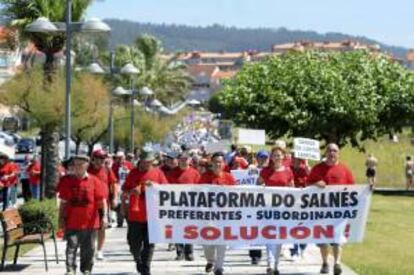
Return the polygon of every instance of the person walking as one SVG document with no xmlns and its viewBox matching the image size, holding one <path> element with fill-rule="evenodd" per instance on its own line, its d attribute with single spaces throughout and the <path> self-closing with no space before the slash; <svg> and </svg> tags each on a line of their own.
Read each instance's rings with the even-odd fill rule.
<svg viewBox="0 0 414 275">
<path fill-rule="evenodd" d="M 58 185 L 58 192 L 60 201 L 59 214 L 59 228 L 65 232 L 65 238 L 67 243 L 66 250 L 66 275 L 72 275 L 76 274 L 76 256 L 78 248 L 80 248 L 80 271 L 85 275 L 91 274 L 94 263 L 94 259 L 97 230 L 103 225 L 99 223 L 103 221 L 99 217 L 99 210 L 104 208 L 105 195 L 102 189 L 102 185 L 99 179 L 92 175 L 87 173 L 87 169 L 89 165 L 89 157 L 85 155 L 74 155 L 72 159 L 73 170 L 71 174 L 62 177 Z"/>
<path fill-rule="evenodd" d="M 294 177 L 294 186 L 297 188 L 302 188 L 306 187 L 307 183 L 307 180 L 311 170 L 307 160 L 298 158 L 293 155 L 292 158 L 292 164 L 291 169 L 293 173 Z M 307 245 L 305 244 L 299 244 L 295 243 L 290 251 L 291 258 L 295 260 L 300 255 L 303 259 L 305 248 L 306 250 Z"/>
<path fill-rule="evenodd" d="M 102 191 L 104 194 L 105 199 L 104 202 L 104 207 L 101 212 L 100 216 L 102 227 L 98 230 L 97 237 L 97 251 L 96 256 L 97 260 L 104 260 L 103 247 L 105 242 L 106 232 L 109 216 L 108 218 L 110 206 L 114 204 L 113 199 L 114 197 L 110 195 L 110 190 L 115 190 L 116 179 L 114 173 L 109 169 L 105 165 L 105 160 L 107 157 L 107 153 L 103 150 L 96 150 L 92 152 L 91 162 L 88 169 L 88 173 L 95 176 L 100 180 L 101 184 Z"/>
<path fill-rule="evenodd" d="M 406 186 L 406 190 L 408 190 L 412 187 L 414 186 L 414 180 L 413 182 L 414 174 L 414 161 L 413 161 L 411 156 L 407 156 L 406 158 L 405 167 Z"/>
<path fill-rule="evenodd" d="M 123 189 L 123 193 L 122 200 L 129 200 L 127 220 L 128 220 L 128 225 L 127 240 L 132 254 L 136 264 L 137 271 L 142 275 L 150 275 L 151 263 L 154 250 L 154 244 L 149 244 L 149 239 L 146 208 L 146 203 L 145 192 L 146 186 L 150 186 L 154 184 L 166 184 L 168 182 L 163 172 L 158 168 L 154 167 L 153 162 L 155 158 L 154 152 L 149 148 L 142 148 L 140 155 L 140 159 L 137 168 L 134 168 L 127 177 Z"/>
<path fill-rule="evenodd" d="M 9 205 L 13 205 L 13 189 L 17 184 L 19 170 L 17 165 L 9 159 L 8 155 L 0 152 L 0 186 L 2 193 L 3 211 L 7 209 Z"/>
<path fill-rule="evenodd" d="M 186 153 L 181 153 L 178 157 L 178 167 L 175 168 L 171 176 L 171 182 L 169 178 L 169 184 L 198 184 L 201 176 L 198 171 L 194 168 L 190 166 L 191 160 L 190 156 Z M 176 260 L 181 260 L 185 259 L 187 261 L 194 261 L 193 250 L 193 244 L 175 244 L 177 256 L 176 255 Z"/>
<path fill-rule="evenodd" d="M 25 155 L 24 160 L 20 167 L 20 173 L 19 175 L 20 181 L 22 188 L 22 194 L 25 202 L 29 201 L 31 197 L 31 192 L 30 188 L 29 175 L 27 171 L 27 169 L 31 162 L 29 155 Z"/>
<path fill-rule="evenodd" d="M 340 153 L 338 145 L 334 143 L 327 144 L 325 155 L 325 160 L 312 168 L 308 180 L 308 184 L 318 186 L 316 187 L 322 188 L 333 185 L 350 185 L 356 184 L 352 173 L 347 166 L 339 161 Z M 331 244 L 333 250 L 334 262 L 333 275 L 339 275 L 342 273 L 341 260 L 341 254 L 342 250 L 340 244 Z M 320 273 L 323 274 L 329 274 L 329 268 L 328 260 L 329 252 L 329 244 L 319 244 L 322 261 L 322 265 Z"/>
<path fill-rule="evenodd" d="M 267 166 L 268 164 L 269 157 L 269 153 L 267 151 L 263 150 L 259 151 L 258 151 L 256 155 L 256 164 L 257 162 L 256 168 L 261 170 Z M 253 265 L 257 265 L 262 257 L 262 250 L 260 249 L 253 249 L 249 250 L 249 257 L 251 258 L 251 262 Z"/>
<path fill-rule="evenodd" d="M 27 168 L 27 173 L 29 177 L 29 181 L 31 193 L 31 198 L 34 199 L 39 200 L 40 198 L 40 184 L 41 164 L 36 155 L 34 155 L 33 158 Z"/>
<path fill-rule="evenodd" d="M 121 201 L 122 191 L 121 191 L 127 177 L 127 176 L 134 167 L 132 163 L 126 160 L 124 152 L 120 151 L 115 154 L 114 158 L 114 162 L 112 165 L 112 171 L 113 171 L 118 183 L 118 190 L 116 199 L 115 204 L 116 219 L 117 223 L 117 227 L 122 227 L 124 222 L 125 218 L 123 211 L 121 211 L 122 205 Z M 126 200 L 124 203 L 128 203 Z"/>
<path fill-rule="evenodd" d="M 225 171 L 225 165 L 224 154 L 220 152 L 217 152 L 212 155 L 211 162 L 211 169 L 204 173 L 201 177 L 199 183 L 202 184 L 210 184 L 217 185 L 232 186 L 236 184 L 235 178 L 229 173 Z M 207 262 L 205 270 L 208 274 L 214 270 L 214 275 L 222 275 L 226 250 L 227 246 L 225 245 L 203 245 L 204 252 Z"/>
<path fill-rule="evenodd" d="M 366 173 L 367 181 L 371 189 L 373 189 L 376 183 L 376 173 L 378 161 L 373 155 L 374 154 L 368 154 L 365 164 L 366 168 Z"/>
<path fill-rule="evenodd" d="M 258 183 L 267 187 L 294 187 L 294 177 L 293 173 L 290 168 L 284 165 L 285 153 L 284 149 L 276 146 L 272 148 L 270 157 L 271 161 L 269 166 L 261 170 L 259 180 L 258 178 Z M 282 244 L 266 244 L 267 256 L 267 275 L 278 275 L 280 274 L 278 269 L 279 259 L 282 247 Z"/>
</svg>

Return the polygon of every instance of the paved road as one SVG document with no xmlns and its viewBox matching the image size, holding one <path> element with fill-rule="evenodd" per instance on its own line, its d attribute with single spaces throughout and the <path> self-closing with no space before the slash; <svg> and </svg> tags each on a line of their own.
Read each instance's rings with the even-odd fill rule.
<svg viewBox="0 0 414 275">
<path fill-rule="evenodd" d="M 137 274 L 135 270 L 135 266 L 126 243 L 126 228 L 115 228 L 108 230 L 108 238 L 104 252 L 106 257 L 104 261 L 96 261 L 93 274 L 100 275 L 108 274 L 123 275 Z M 201 275 L 205 274 L 204 270 L 205 262 L 201 247 L 196 247 L 195 252 L 195 261 L 191 262 L 179 261 L 174 261 L 175 253 L 167 251 L 167 245 L 158 245 L 155 252 L 152 267 L 152 275 Z M 64 260 L 65 242 L 59 241 L 58 245 L 60 264 L 54 263 L 54 252 L 52 244 L 48 243 L 47 247 L 49 262 L 49 273 L 45 272 L 43 261 L 43 253 L 40 247 L 34 249 L 19 259 L 18 267 L 8 266 L 3 274 L 28 274 L 32 275 L 51 274 L 65 274 L 65 268 Z M 282 274 L 291 274 L 310 275 L 319 274 L 320 264 L 320 260 L 318 251 L 316 247 L 312 246 L 307 250 L 304 258 L 297 261 L 292 261 L 283 257 L 280 264 L 280 270 Z M 251 266 L 247 250 L 231 250 L 226 255 L 225 274 L 265 274 L 266 266 L 265 258 L 258 266 Z M 344 275 L 353 275 L 357 274 L 345 267 Z"/>
</svg>

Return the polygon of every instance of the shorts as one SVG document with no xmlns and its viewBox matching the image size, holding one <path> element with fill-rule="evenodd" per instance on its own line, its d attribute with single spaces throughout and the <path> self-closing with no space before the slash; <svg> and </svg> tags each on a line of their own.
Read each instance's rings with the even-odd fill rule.
<svg viewBox="0 0 414 275">
<path fill-rule="evenodd" d="M 366 177 L 371 178 L 375 177 L 376 175 L 376 170 L 373 168 L 367 168 L 366 173 Z"/>
</svg>

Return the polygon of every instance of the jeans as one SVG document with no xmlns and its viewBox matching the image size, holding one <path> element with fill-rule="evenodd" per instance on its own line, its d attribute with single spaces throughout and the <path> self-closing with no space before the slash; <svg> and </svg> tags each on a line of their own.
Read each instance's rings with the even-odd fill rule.
<svg viewBox="0 0 414 275">
<path fill-rule="evenodd" d="M 22 194 L 25 202 L 26 202 L 30 199 L 31 195 L 29 179 L 25 178 L 23 179 L 21 179 L 22 190 Z"/>
<path fill-rule="evenodd" d="M 150 268 L 155 246 L 149 243 L 148 228 L 147 223 L 129 222 L 128 225 L 127 239 L 130 249 L 131 254 L 132 254 L 137 266 L 137 271 L 143 275 L 151 275 Z"/>
<path fill-rule="evenodd" d="M 186 256 L 194 254 L 193 253 L 193 245 L 191 244 L 176 244 L 176 249 L 177 255 L 186 255 Z"/>
<path fill-rule="evenodd" d="M 8 187 L 3 187 L 2 192 L 2 199 L 3 205 L 2 209 L 3 211 L 7 209 L 9 205 L 10 192 L 10 188 Z"/>
<path fill-rule="evenodd" d="M 94 263 L 94 259 L 96 239 L 97 234 L 96 230 L 67 230 L 65 234 L 65 239 L 67 240 L 66 255 L 66 266 L 67 272 L 71 271 L 76 272 L 76 256 L 77 250 L 80 246 L 80 271 L 83 273 L 87 271 L 91 272 Z"/>
<path fill-rule="evenodd" d="M 257 260 L 261 259 L 262 255 L 262 251 L 261 250 L 257 250 L 257 249 L 255 250 L 249 250 L 249 255 L 251 259 L 257 259 Z"/>
<path fill-rule="evenodd" d="M 213 264 L 214 266 L 214 270 L 222 270 L 224 264 L 225 254 L 227 247 L 226 245 L 203 245 L 203 247 L 206 259 L 207 259 L 207 263 Z"/>
<path fill-rule="evenodd" d="M 282 245 L 280 244 L 268 244 L 267 246 L 266 244 L 267 258 L 267 263 L 269 268 L 272 268 L 276 270 L 278 269 L 279 259 L 279 258 L 281 251 Z"/>
<path fill-rule="evenodd" d="M 33 199 L 39 200 L 40 198 L 40 184 L 38 185 L 31 184 L 30 187 L 32 196 L 32 200 Z"/>
<path fill-rule="evenodd" d="M 299 252 L 305 250 L 307 246 L 306 244 L 294 244 L 293 248 L 290 249 L 291 255 L 292 256 L 299 256 Z"/>
</svg>

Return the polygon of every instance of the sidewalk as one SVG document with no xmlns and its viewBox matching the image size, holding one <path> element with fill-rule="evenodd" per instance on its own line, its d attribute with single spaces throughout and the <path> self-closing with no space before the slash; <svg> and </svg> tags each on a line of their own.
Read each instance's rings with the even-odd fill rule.
<svg viewBox="0 0 414 275">
<path fill-rule="evenodd" d="M 100 275 L 108 274 L 127 275 L 137 274 L 126 240 L 126 228 L 115 228 L 107 230 L 107 240 L 104 252 L 105 256 L 105 261 L 95 261 L 93 274 Z M 42 249 L 39 247 L 19 258 L 17 267 L 7 266 L 3 274 L 25 274 L 36 275 L 47 274 L 52 275 L 65 273 L 65 242 L 59 240 L 58 245 L 60 263 L 56 264 L 54 257 L 54 253 L 53 244 L 49 242 L 47 246 L 49 273 L 45 272 Z M 196 246 L 194 255 L 196 260 L 192 262 L 180 261 L 175 261 L 175 252 L 169 252 L 166 245 L 157 245 L 152 266 L 152 275 L 201 275 L 205 274 L 204 267 L 206 263 L 204 257 L 201 246 Z M 305 258 L 294 262 L 285 258 L 281 258 L 280 267 L 281 274 L 315 275 L 319 274 L 320 266 L 320 258 L 318 249 L 314 246 L 307 248 Z M 265 254 L 258 266 L 251 266 L 247 250 L 230 250 L 226 255 L 225 274 L 257 274 L 265 274 L 266 268 Z M 355 275 L 356 273 L 344 266 L 344 275 Z"/>
</svg>

